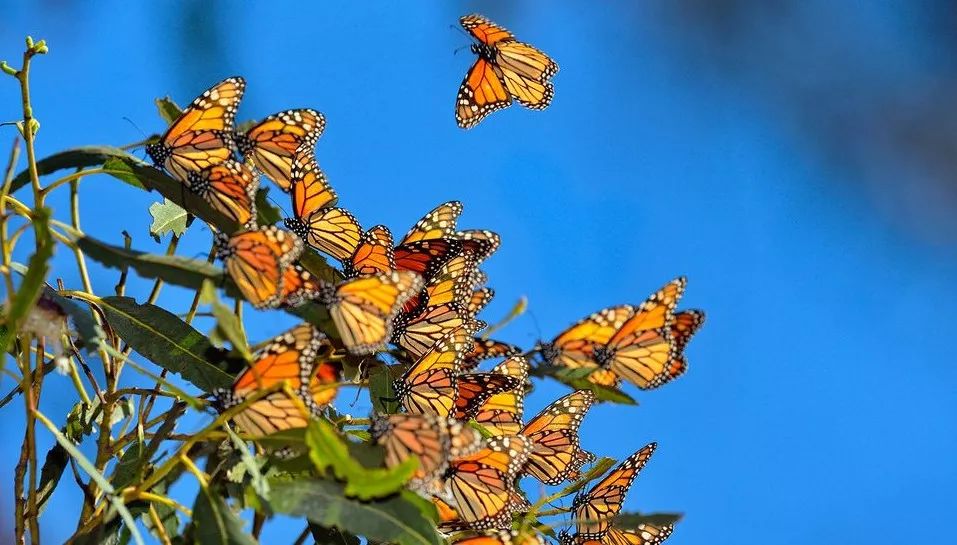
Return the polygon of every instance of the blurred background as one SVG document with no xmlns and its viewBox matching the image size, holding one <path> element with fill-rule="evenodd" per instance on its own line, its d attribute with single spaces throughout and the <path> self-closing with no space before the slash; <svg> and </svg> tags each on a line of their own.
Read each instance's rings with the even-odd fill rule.
<svg viewBox="0 0 957 545">
<path fill-rule="evenodd" d="M 524 294 L 531 310 L 499 335 L 526 348 L 604 305 L 639 301 L 677 274 L 690 278 L 683 306 L 705 308 L 709 320 L 688 351 L 691 368 L 685 377 L 655 392 L 636 392 L 640 407 L 602 405 L 592 410 L 582 427 L 583 446 L 601 455 L 624 457 L 653 439 L 660 448 L 628 496 L 626 510 L 685 512 L 670 544 L 951 543 L 945 531 L 957 506 L 957 371 L 949 348 L 957 317 L 957 13 L 952 2 L 685 0 L 595 3 L 514 2 L 312 3 L 166 2 L 161 5 L 43 0 L 5 3 L 0 24 L 0 56 L 18 67 L 25 33 L 48 40 L 51 53 L 33 63 L 33 103 L 40 122 L 38 155 L 87 144 L 124 145 L 163 129 L 152 99 L 168 94 L 182 105 L 223 77 L 243 74 L 249 83 L 239 119 L 258 118 L 284 108 L 312 106 L 327 115 L 328 127 L 318 146 L 318 157 L 342 201 L 367 227 L 382 222 L 399 235 L 437 203 L 457 198 L 467 205 L 460 226 L 496 230 L 504 245 L 485 266 L 498 297 L 482 317 L 495 322 Z M 555 103 L 544 113 L 510 107 L 467 133 L 457 128 L 452 115 L 456 90 L 472 60 L 467 37 L 449 25 L 477 10 L 558 60 Z M 125 228 L 140 251 L 164 251 L 148 234 L 148 206 L 157 199 L 103 177 L 83 181 L 84 229 L 117 245 Z M 11 535 L 12 473 L 22 433 L 22 403 L 12 403 L 0 415 L 5 440 L 0 446 L 2 535 Z M 82 496 L 71 482 L 63 482 L 42 519 L 45 540 L 57 543 L 72 533 Z M 73 403 L 67 378 L 53 377 L 45 385 L 42 411 L 62 418 Z M 19 89 L 11 78 L 0 79 L 0 121 L 20 117 Z M 273 335 L 293 321 L 249 312 L 248 327 L 254 341 Z M 197 222 L 180 245 L 183 255 L 205 256 L 210 232 Z M 263 543 L 291 543 L 302 525 L 288 521 L 267 526 Z M 526 409 L 533 414 L 565 391 L 552 382 L 539 384 Z M 337 403 L 343 411 L 365 416 L 368 400 L 345 391 Z M 79 285 L 69 255 L 60 254 L 53 271 L 70 287 Z M 189 294 L 168 288 L 160 303 L 185 310 Z M 116 272 L 93 268 L 96 289 L 111 292 Z M 0 153 L 4 158 L 15 129 L 0 131 Z M 50 201 L 62 218 L 67 212 L 63 198 Z M 2 394 L 14 386 L 4 375 Z"/>
</svg>

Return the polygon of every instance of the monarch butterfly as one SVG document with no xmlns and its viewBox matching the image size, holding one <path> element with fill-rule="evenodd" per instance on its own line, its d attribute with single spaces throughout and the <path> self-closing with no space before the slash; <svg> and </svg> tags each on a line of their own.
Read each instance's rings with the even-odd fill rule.
<svg viewBox="0 0 957 545">
<path fill-rule="evenodd" d="M 448 333 L 438 341 L 414 363 L 409 367 L 401 377 L 394 382 L 394 388 L 399 402 L 407 412 L 415 414 L 429 413 L 448 418 L 455 403 L 456 393 L 456 379 L 463 355 L 470 349 L 473 328 L 469 325 L 462 325 Z"/>
<path fill-rule="evenodd" d="M 371 228 L 362 235 L 356 250 L 349 261 L 345 263 L 344 273 L 350 277 L 379 273 L 391 271 L 396 269 L 394 255 L 392 236 L 388 228 L 380 224 Z"/>
<path fill-rule="evenodd" d="M 415 271 L 429 278 L 452 257 L 469 252 L 480 262 L 492 254 L 497 248 L 500 242 L 498 235 L 489 231 L 471 230 L 460 233 L 456 231 L 456 224 L 463 207 L 459 201 L 452 201 L 439 205 L 418 221 L 403 238 L 395 249 L 395 262 L 398 269 Z"/>
<path fill-rule="evenodd" d="M 414 303 L 410 302 L 395 321 L 393 337 L 393 341 L 414 357 L 424 354 L 432 345 L 450 331 L 473 320 L 463 302 L 471 295 L 470 275 L 476 264 L 470 254 L 454 257 L 446 263 L 427 284 L 424 293 L 418 296 Z"/>
<path fill-rule="evenodd" d="M 474 417 L 475 421 L 484 427 L 486 431 L 494 435 L 518 435 L 523 427 L 522 420 L 526 384 L 528 380 L 528 362 L 522 355 L 516 355 L 507 359 L 492 369 L 491 373 L 512 377 L 517 380 L 517 385 L 513 389 L 493 395 L 482 405 Z"/>
<path fill-rule="evenodd" d="M 667 368 L 650 387 L 654 388 L 671 381 L 680 376 L 687 370 L 687 361 L 683 353 L 687 344 L 704 322 L 705 318 L 705 312 L 698 310 L 688 310 L 675 313 L 671 331 L 675 355 L 669 363 Z"/>
<path fill-rule="evenodd" d="M 394 414 L 381 417 L 374 421 L 370 431 L 374 441 L 385 448 L 385 462 L 387 467 L 395 467 L 414 454 L 418 458 L 419 464 L 410 483 L 410 487 L 417 490 L 429 491 L 437 479 L 443 475 L 448 465 L 448 457 L 451 446 L 449 433 L 445 421 L 431 414 Z"/>
<path fill-rule="evenodd" d="M 222 233 L 216 233 L 215 242 L 218 256 L 224 261 L 227 272 L 246 299 L 257 308 L 275 307 L 282 301 L 283 279 L 288 266 L 299 257 L 303 249 L 302 241 L 296 235 L 273 226 L 248 230 L 229 236 Z"/>
<path fill-rule="evenodd" d="M 580 390 L 563 397 L 551 404 L 535 417 L 522 429 L 521 434 L 529 439 L 532 446 L 525 472 L 548 485 L 557 485 L 564 481 L 572 469 L 577 469 L 574 465 L 578 459 L 579 445 L 578 430 L 585 415 L 596 399 L 592 391 Z"/>
<path fill-rule="evenodd" d="M 594 349 L 594 360 L 602 367 L 644 389 L 651 389 L 664 383 L 668 376 L 668 365 L 675 355 L 674 345 L 672 341 L 671 328 L 674 318 L 674 309 L 684 290 L 687 281 L 680 276 L 666 285 L 643 302 L 629 319 L 613 334 L 607 345 Z"/>
<path fill-rule="evenodd" d="M 232 133 L 235 116 L 245 88 L 245 80 L 240 77 L 230 77 L 208 89 L 195 99 L 170 126 L 158 142 L 146 146 L 146 151 L 156 165 L 162 167 L 172 176 L 182 182 L 187 182 L 189 172 L 197 172 L 211 166 L 223 163 L 232 157 Z"/>
<path fill-rule="evenodd" d="M 362 232 L 358 220 L 347 210 L 334 206 L 337 201 L 336 193 L 327 182 L 311 154 L 301 152 L 291 166 L 293 212 L 295 217 L 284 220 L 285 226 L 300 236 L 310 245 L 344 262 L 352 257 L 358 247 Z"/>
<path fill-rule="evenodd" d="M 483 407 L 487 400 L 497 394 L 515 389 L 521 384 L 519 380 L 513 377 L 497 373 L 469 373 L 459 375 L 456 380 L 457 394 L 455 400 L 455 407 L 454 418 L 458 420 L 468 420 L 474 418 Z"/>
<path fill-rule="evenodd" d="M 273 339 L 264 347 L 256 352 L 252 363 L 236 377 L 231 389 L 220 389 L 213 392 L 223 410 L 241 403 L 253 393 L 285 379 L 298 396 L 301 402 L 311 414 L 316 414 L 335 397 L 336 388 L 329 386 L 338 383 L 341 368 L 335 363 L 328 360 L 334 349 L 325 335 L 309 324 L 301 324 Z M 280 391 L 267 395 L 233 417 L 233 422 L 246 433 L 258 437 L 286 429 L 306 427 L 307 417 L 284 392 Z"/>
<path fill-rule="evenodd" d="M 201 170 L 187 172 L 185 184 L 187 188 L 207 202 L 214 209 L 220 212 L 239 225 L 246 225 L 256 216 L 255 195 L 258 184 L 258 175 L 243 164 L 228 158 L 221 163 L 209 166 Z"/>
<path fill-rule="evenodd" d="M 610 527 L 604 537 L 599 540 L 582 538 L 578 535 L 573 536 L 564 531 L 559 534 L 559 545 L 658 545 L 662 543 L 670 536 L 674 529 L 674 525 L 659 526 L 647 523 L 641 523 L 633 530 L 620 529 L 615 527 Z"/>
<path fill-rule="evenodd" d="M 588 377 L 590 381 L 601 385 L 613 387 L 618 383 L 618 377 L 606 369 L 600 369 L 594 359 L 594 351 L 596 347 L 606 344 L 620 327 L 634 314 L 635 308 L 631 305 L 619 305 L 601 310 L 584 318 L 563 331 L 551 342 L 539 344 L 538 350 L 547 364 L 575 368 L 585 367 L 595 369 Z"/>
<path fill-rule="evenodd" d="M 322 288 L 322 283 L 317 279 L 308 271 L 298 264 L 292 264 L 285 269 L 282 280 L 281 305 L 288 307 L 296 307 L 301 305 L 307 301 L 318 297 Z"/>
<path fill-rule="evenodd" d="M 478 337 L 474 339 L 474 345 L 472 351 L 467 354 L 463 363 L 463 370 L 471 370 L 478 366 L 480 362 L 489 359 L 510 356 L 519 352 L 519 348 L 513 345 L 489 339 L 483 339 Z"/>
<path fill-rule="evenodd" d="M 572 508 L 579 538 L 587 540 L 600 540 L 611 526 L 612 519 L 619 513 L 629 488 L 656 449 L 656 443 L 650 443 L 633 454 L 610 472 L 586 493 L 579 493 L 573 501 Z"/>
<path fill-rule="evenodd" d="M 452 459 L 447 474 L 447 484 L 454 500 L 454 506 L 461 520 L 473 529 L 480 530 L 504 527 L 510 523 L 515 506 L 513 496 L 515 479 L 527 459 L 529 448 L 529 442 L 521 436 L 495 437 L 487 440 L 483 448 L 471 454 Z"/>
<path fill-rule="evenodd" d="M 494 291 L 490 288 L 481 288 L 473 291 L 471 296 L 468 301 L 467 308 L 469 313 L 474 316 L 483 310 L 491 301 L 494 297 Z"/>
<path fill-rule="evenodd" d="M 338 284 L 323 284 L 316 295 L 317 300 L 328 307 L 330 315 L 347 350 L 354 354 L 370 354 L 383 349 L 391 334 L 394 317 L 408 298 L 420 290 L 422 286 L 422 278 L 414 273 L 403 271 L 393 271 L 388 273 L 384 273 L 348 280 Z"/>
<path fill-rule="evenodd" d="M 596 459 L 595 455 L 580 448 L 576 452 L 570 465 L 567 477 L 568 481 L 574 481 L 582 477 L 582 473 L 581 469 L 585 465 L 591 463 Z"/>
<path fill-rule="evenodd" d="M 510 32 L 481 16 L 475 14 L 462 17 L 459 22 L 477 42 L 470 49 L 479 56 L 467 74 L 459 89 L 456 100 L 455 116 L 458 126 L 465 129 L 475 126 L 491 112 L 508 107 L 513 97 L 523 106 L 533 109 L 545 109 L 553 99 L 554 90 L 550 80 L 559 69 L 558 65 L 544 53 L 528 44 L 517 41 Z"/>
<path fill-rule="evenodd" d="M 294 109 L 280 112 L 267 117 L 244 133 L 235 134 L 235 145 L 244 158 L 251 161 L 284 191 L 289 191 L 293 182 L 291 172 L 293 162 L 299 153 L 305 152 L 313 155 L 313 148 L 324 130 L 325 126 L 325 119 L 321 113 L 311 109 Z"/>
</svg>

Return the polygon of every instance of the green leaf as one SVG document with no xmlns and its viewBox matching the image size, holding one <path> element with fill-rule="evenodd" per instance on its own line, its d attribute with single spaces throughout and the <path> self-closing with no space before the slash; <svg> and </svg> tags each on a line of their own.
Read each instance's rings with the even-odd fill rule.
<svg viewBox="0 0 957 545">
<path fill-rule="evenodd" d="M 563 489 L 553 497 L 555 499 L 567 496 L 575 493 L 582 489 L 591 481 L 601 476 L 617 463 L 615 459 L 607 457 L 603 457 L 595 463 L 591 469 L 590 469 L 576 481 Z"/>
<path fill-rule="evenodd" d="M 243 531 L 243 523 L 233 512 L 219 495 L 203 487 L 198 494 L 193 507 L 193 538 L 198 545 L 257 545 L 256 540 L 250 535 Z"/>
<path fill-rule="evenodd" d="M 162 203 L 157 202 L 150 205 L 149 210 L 153 220 L 150 226 L 150 233 L 158 243 L 163 235 L 169 232 L 175 236 L 180 237 L 185 233 L 188 223 L 189 215 L 185 210 L 175 203 L 165 198 Z"/>
<path fill-rule="evenodd" d="M 250 476 L 250 482 L 252 488 L 260 498 L 268 500 L 270 491 L 268 482 L 260 471 L 260 462 L 249 452 L 245 442 L 241 439 L 227 426 L 224 428 L 235 448 L 239 452 L 246 474 Z"/>
<path fill-rule="evenodd" d="M 218 298 L 211 282 L 206 281 L 201 290 L 200 302 L 211 305 L 213 314 L 216 320 L 216 333 L 230 342 L 235 352 L 248 362 L 253 360 L 242 324 L 237 315 L 228 307 L 219 302 Z"/>
<path fill-rule="evenodd" d="M 106 173 L 123 182 L 133 187 L 140 189 L 147 189 L 140 181 L 129 164 L 121 159 L 117 158 L 109 158 L 104 163 L 102 168 Z"/>
<path fill-rule="evenodd" d="M 366 502 L 346 497 L 344 484 L 318 479 L 302 479 L 290 480 L 276 479 L 271 481 L 272 495 L 270 505 L 274 511 L 295 516 L 304 516 L 314 523 L 327 528 L 337 528 L 345 532 L 366 537 L 370 541 L 393 542 L 403 545 L 438 545 L 443 542 L 434 528 L 433 522 L 423 510 L 423 500 L 411 492 L 405 490 L 388 498 Z"/>
<path fill-rule="evenodd" d="M 666 513 L 644 514 L 635 512 L 633 513 L 622 513 L 617 516 L 614 521 L 614 526 L 623 529 L 635 529 L 642 524 L 649 524 L 660 527 L 678 524 L 677 523 L 685 516 L 681 513 Z"/>
<path fill-rule="evenodd" d="M 7 327 L 0 338 L 0 352 L 6 353 L 28 313 L 40 297 L 46 276 L 49 270 L 49 261 L 53 254 L 54 245 L 49 230 L 50 209 L 42 208 L 33 211 L 33 224 L 37 239 L 37 249 L 28 261 L 28 268 L 12 301 L 6 316 Z M 3 367 L 5 358 L 0 361 L 0 371 Z"/>
<path fill-rule="evenodd" d="M 309 528 L 316 545 L 360 545 L 360 540 L 355 535 L 343 532 L 336 528 L 327 528 L 313 523 L 309 523 Z"/>
<path fill-rule="evenodd" d="M 598 400 L 627 405 L 637 405 L 638 403 L 632 397 L 618 389 L 596 384 L 588 380 L 587 377 L 594 369 L 573 369 L 563 368 L 556 371 L 552 376 L 558 380 L 578 390 L 589 390 L 593 392 Z M 582 371 L 586 372 L 582 377 Z"/>
<path fill-rule="evenodd" d="M 369 379 L 369 387 L 370 397 L 375 411 L 380 414 L 393 414 L 398 411 L 399 405 L 393 383 L 393 378 L 390 371 L 390 367 L 385 365 L 381 365 L 375 367 L 370 370 Z"/>
<path fill-rule="evenodd" d="M 223 271 L 204 260 L 191 259 L 178 256 L 170 256 L 151 254 L 107 244 L 85 235 L 76 241 L 79 248 L 90 258 L 108 267 L 121 269 L 125 266 L 131 267 L 143 278 L 161 278 L 167 283 L 199 290 L 204 281 L 211 281 L 217 285 L 222 285 L 224 281 Z"/>
<path fill-rule="evenodd" d="M 223 351 L 214 347 L 207 338 L 173 314 L 158 306 L 138 303 L 130 297 L 109 296 L 100 300 L 99 305 L 106 315 L 108 323 L 128 345 L 151 361 L 172 372 L 180 374 L 184 379 L 206 392 L 216 388 L 230 387 L 233 379 L 232 373 L 243 367 L 241 362 L 226 361 Z"/>
<path fill-rule="evenodd" d="M 155 103 L 160 116 L 168 125 L 171 124 L 180 117 L 182 110 L 169 96 L 155 99 Z"/>
<path fill-rule="evenodd" d="M 416 458 L 408 458 L 395 468 L 366 468 L 353 456 L 346 442 L 337 432 L 333 425 L 324 419 L 314 419 L 309 422 L 305 437 L 306 444 L 309 448 L 310 458 L 321 472 L 331 467 L 337 478 L 346 481 L 345 492 L 348 496 L 366 500 L 387 496 L 398 492 L 414 473 L 419 464 Z"/>
</svg>

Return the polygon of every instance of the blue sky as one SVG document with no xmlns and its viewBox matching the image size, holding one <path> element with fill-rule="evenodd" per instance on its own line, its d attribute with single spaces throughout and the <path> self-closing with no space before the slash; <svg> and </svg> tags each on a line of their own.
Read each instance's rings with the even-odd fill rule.
<svg viewBox="0 0 957 545">
<path fill-rule="evenodd" d="M 435 204 L 455 198 L 466 203 L 461 226 L 494 229 L 504 245 L 485 267 L 498 296 L 484 316 L 494 322 L 523 294 L 531 309 L 501 335 L 526 347 L 605 305 L 638 301 L 678 274 L 690 278 L 683 306 L 705 308 L 709 320 L 689 349 L 690 373 L 656 392 L 635 392 L 639 407 L 598 406 L 583 425 L 582 444 L 600 455 L 624 457 L 653 439 L 660 448 L 628 496 L 627 510 L 685 512 L 670 544 L 945 543 L 944 525 L 955 509 L 957 378 L 948 340 L 957 323 L 957 255 L 948 214 L 955 201 L 944 199 L 924 169 L 880 147 L 884 126 L 861 112 L 889 90 L 953 81 L 954 68 L 940 60 L 946 36 L 921 30 L 929 12 L 915 7 L 851 3 L 835 8 L 817 1 L 768 19 L 718 17 L 723 35 L 673 5 L 693 9 L 695 2 L 612 3 L 598 11 L 589 3 L 387 3 L 316 5 L 211 2 L 167 4 L 163 10 L 108 2 L 90 6 L 63 1 L 8 6 L 0 30 L 0 58 L 18 62 L 24 33 L 48 40 L 52 53 L 35 61 L 32 82 L 41 156 L 80 144 L 126 144 L 162 129 L 151 100 L 168 93 L 182 104 L 224 76 L 243 74 L 249 83 L 239 118 L 248 120 L 290 107 L 315 107 L 328 118 L 317 156 L 345 205 L 367 226 L 383 222 L 399 234 Z M 449 26 L 470 11 L 480 11 L 552 55 L 560 64 L 554 103 L 545 113 L 509 108 L 466 133 L 454 126 L 454 94 L 472 58 L 466 37 Z M 127 228 L 139 250 L 163 251 L 148 235 L 150 196 L 99 177 L 83 182 L 84 229 L 114 243 Z M 69 536 L 79 498 L 66 482 L 43 519 L 46 540 Z M 2 483 L 10 483 L 20 436 L 20 407 L 4 409 L 4 427 L 15 439 L 0 447 Z M 18 90 L 11 79 L 0 83 L 0 119 L 19 116 Z M 200 256 L 208 247 L 209 231 L 196 224 L 183 242 L 184 254 Z M 541 383 L 529 401 L 530 415 L 564 392 L 558 384 Z M 266 338 L 286 324 L 250 313 L 250 337 Z M 67 413 L 67 398 L 47 395 L 42 409 L 53 416 Z M 79 284 L 64 253 L 53 270 L 71 287 Z M 116 275 L 94 268 L 94 285 L 111 291 Z M 290 542 L 301 526 L 282 524 L 270 536 Z M 170 289 L 160 301 L 184 309 L 188 296 Z M 342 406 L 355 414 L 368 413 L 368 403 L 343 398 Z M 874 119 L 908 114 L 897 106 L 876 110 Z M 66 214 L 65 201 L 54 198 L 55 213 Z M 0 507 L 10 513 L 10 493 L 3 494 Z M 14 134 L 0 132 L 0 150 Z"/>
</svg>

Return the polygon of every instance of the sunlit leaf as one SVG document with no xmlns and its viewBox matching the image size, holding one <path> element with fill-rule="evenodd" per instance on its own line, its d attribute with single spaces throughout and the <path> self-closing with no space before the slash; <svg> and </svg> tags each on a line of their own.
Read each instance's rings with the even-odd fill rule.
<svg viewBox="0 0 957 545">
<path fill-rule="evenodd" d="M 158 242 L 163 235 L 170 233 L 178 237 L 182 236 L 185 232 L 188 225 L 189 214 L 181 207 L 168 199 L 164 199 L 162 203 L 158 202 L 151 204 L 149 208 L 149 212 L 153 220 L 150 226 L 150 233 L 154 238 Z"/>
<path fill-rule="evenodd" d="M 27 270 L 7 310 L 5 322 L 7 326 L 0 337 L 0 352 L 5 353 L 8 349 L 31 308 L 35 305 L 41 294 L 45 279 L 49 269 L 49 261 L 53 254 L 54 245 L 49 230 L 50 209 L 42 208 L 33 211 L 33 222 L 37 240 L 37 248 L 29 260 Z M 6 358 L 1 358 L 0 363 L 0 370 L 2 370 Z"/>
<path fill-rule="evenodd" d="M 223 351 L 214 347 L 207 338 L 175 315 L 158 306 L 138 303 L 130 297 L 103 297 L 99 305 L 107 316 L 108 323 L 127 344 L 140 354 L 169 371 L 180 374 L 183 378 L 202 390 L 208 392 L 215 388 L 229 387 L 233 379 L 232 373 L 242 365 L 226 360 Z"/>
<path fill-rule="evenodd" d="M 155 103 L 160 116 L 167 124 L 171 124 L 182 114 L 182 109 L 168 96 L 155 99 Z"/>
<path fill-rule="evenodd" d="M 121 181 L 139 189 L 145 189 L 145 187 L 136 176 L 131 166 L 126 162 L 117 158 L 109 158 L 103 164 L 102 169 L 108 174 Z"/>
</svg>

